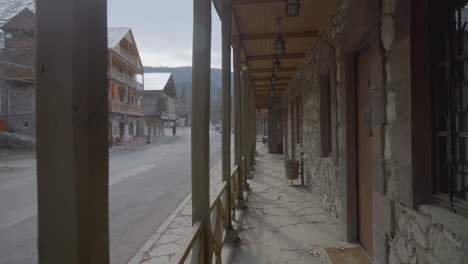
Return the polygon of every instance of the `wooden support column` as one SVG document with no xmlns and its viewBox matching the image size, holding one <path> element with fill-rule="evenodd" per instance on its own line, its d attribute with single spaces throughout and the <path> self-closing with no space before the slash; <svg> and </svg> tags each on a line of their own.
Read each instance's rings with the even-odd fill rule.
<svg viewBox="0 0 468 264">
<path fill-rule="evenodd" d="M 242 71 L 241 79 L 242 77 L 241 86 L 241 119 L 242 123 L 241 127 L 242 131 L 242 155 L 244 158 L 244 165 L 245 163 L 244 170 L 244 190 L 250 190 L 249 184 L 247 182 L 247 178 L 249 174 L 249 162 L 247 154 L 247 147 L 249 139 L 247 135 L 247 131 L 248 121 L 247 123 L 248 116 L 247 112 L 248 108 L 247 85 L 248 80 L 246 71 Z"/>
<path fill-rule="evenodd" d="M 210 176 L 209 157 L 209 123 L 210 101 L 210 79 L 211 45 L 211 0 L 193 0 L 193 28 L 192 85 L 193 89 L 192 100 L 192 126 L 191 133 L 192 201 L 192 225 L 201 220 L 204 227 L 202 237 L 203 245 L 198 245 L 192 254 L 197 254 L 200 247 L 202 247 L 201 256 L 194 255 L 192 259 L 204 259 L 206 263 L 210 263 L 211 259 L 210 255 L 212 244 L 210 237 L 211 228 L 210 217 L 210 199 L 209 180 Z"/>
<path fill-rule="evenodd" d="M 240 176 L 238 198 L 237 208 L 241 209 L 245 208 L 245 201 L 243 195 L 244 176 L 242 169 L 243 169 L 241 160 L 242 158 L 242 125 L 241 114 L 242 110 L 241 105 L 241 81 L 240 58 L 240 48 L 239 43 L 235 43 L 233 49 L 233 56 L 234 78 L 234 105 L 235 123 L 235 127 L 234 134 L 235 132 L 234 142 L 235 140 L 234 149 L 235 165 L 239 166 L 240 172 L 239 170 Z"/>
<path fill-rule="evenodd" d="M 230 148 L 231 144 L 231 19 L 232 13 L 231 0 L 223 0 L 222 17 L 221 21 L 222 23 L 222 96 L 223 106 L 222 129 L 222 179 L 226 184 L 226 189 L 224 197 L 225 201 L 224 205 L 227 213 L 226 218 L 228 233 L 226 238 L 228 242 L 235 242 L 237 239 L 237 233 L 232 229 L 231 212 L 231 152 Z"/>
<path fill-rule="evenodd" d="M 250 80 L 248 80 L 246 87 L 246 91 L 245 93 L 247 105 L 246 103 L 246 132 L 245 130 L 247 141 L 246 139 L 246 144 L 245 148 L 246 156 L 247 171 L 249 172 L 247 176 L 247 179 L 252 179 L 252 173 L 250 173 L 253 169 L 251 161 L 251 153 L 252 135 L 251 130 L 252 132 L 252 84 Z"/>
<path fill-rule="evenodd" d="M 38 230 L 38 263 L 56 264 L 109 263 L 108 176 L 108 87 L 107 70 L 108 66 L 106 0 L 37 0 L 36 8 L 37 16 L 37 62 L 36 85 L 37 151 Z"/>
<path fill-rule="evenodd" d="M 249 122 L 248 123 L 249 116 L 248 109 L 249 111 L 249 106 L 248 85 L 248 81 L 247 72 L 243 70 L 243 80 L 242 95 L 243 109 L 242 113 L 243 117 L 243 138 L 244 138 L 242 150 L 243 148 L 243 155 L 245 158 L 245 168 L 247 173 L 246 176 L 247 176 L 250 170 L 250 167 L 248 153 L 248 146 L 250 138 L 248 134 Z"/>
<path fill-rule="evenodd" d="M 253 169 L 254 169 L 253 165 L 255 165 L 255 159 L 256 139 L 256 122 L 257 114 L 255 106 L 255 94 L 253 88 L 251 91 L 251 113 L 252 111 L 251 118 L 251 139 L 252 137 L 251 146 L 251 164 Z"/>
<path fill-rule="evenodd" d="M 235 165 L 240 166 L 242 156 L 242 152 L 241 145 L 242 135 L 241 130 L 242 132 L 241 123 L 242 125 L 241 116 L 242 109 L 241 106 L 241 82 L 240 59 L 240 48 L 237 43 L 233 48 L 233 65 L 234 71 L 233 75 L 234 79 L 234 112 L 235 118 L 234 141 L 234 159 Z"/>
</svg>

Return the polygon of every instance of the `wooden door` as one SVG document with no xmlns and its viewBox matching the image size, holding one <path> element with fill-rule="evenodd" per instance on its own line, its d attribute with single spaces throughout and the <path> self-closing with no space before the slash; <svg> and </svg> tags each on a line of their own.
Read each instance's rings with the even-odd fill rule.
<svg viewBox="0 0 468 264">
<path fill-rule="evenodd" d="M 356 94 L 357 146 L 357 169 L 358 207 L 359 239 L 361 243 L 369 253 L 372 253 L 372 245 L 373 237 L 372 233 L 373 213 L 373 198 L 372 163 L 372 127 L 370 101 L 371 92 L 370 85 L 370 58 L 369 51 L 365 51 L 357 56 L 356 79 Z"/>
<path fill-rule="evenodd" d="M 296 147 L 295 140 L 295 117 L 294 104 L 292 101 L 291 106 L 291 159 L 294 160 L 295 160 L 295 151 Z"/>
</svg>

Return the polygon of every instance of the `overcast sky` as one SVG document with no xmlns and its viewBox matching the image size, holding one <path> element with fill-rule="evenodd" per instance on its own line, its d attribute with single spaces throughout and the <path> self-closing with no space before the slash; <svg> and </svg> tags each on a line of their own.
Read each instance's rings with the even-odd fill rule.
<svg viewBox="0 0 468 264">
<path fill-rule="evenodd" d="M 145 66 L 191 66 L 193 16 L 192 5 L 194 0 L 108 0 L 108 27 L 131 27 L 139 50 L 142 61 Z M 212 9 L 212 67 L 220 68 L 221 64 L 221 27 L 219 18 L 213 6 Z"/>
</svg>

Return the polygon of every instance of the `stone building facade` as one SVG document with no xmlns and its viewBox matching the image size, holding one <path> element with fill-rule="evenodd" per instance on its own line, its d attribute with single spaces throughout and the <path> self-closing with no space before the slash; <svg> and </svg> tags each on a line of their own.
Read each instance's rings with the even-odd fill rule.
<svg viewBox="0 0 468 264">
<path fill-rule="evenodd" d="M 431 34 L 428 29 L 440 1 L 372 0 L 343 0 L 315 45 L 310 49 L 302 66 L 289 85 L 281 101 L 269 105 L 270 152 L 277 135 L 281 135 L 285 158 L 299 160 L 303 152 L 306 183 L 310 191 L 319 198 L 323 206 L 336 221 L 337 228 L 344 240 L 360 242 L 377 263 L 468 263 L 468 217 L 460 210 L 450 210 L 447 205 L 438 201 L 434 178 L 437 174 L 435 166 L 434 119 L 434 98 L 429 88 L 434 86 L 430 70 Z M 364 64 L 369 77 L 363 85 L 368 87 L 368 107 L 361 109 L 360 75 Z M 360 172 L 369 171 L 368 192 L 365 186 Z M 277 126 L 278 117 L 283 117 L 282 126 Z M 369 136 L 361 140 L 361 131 Z"/>
</svg>

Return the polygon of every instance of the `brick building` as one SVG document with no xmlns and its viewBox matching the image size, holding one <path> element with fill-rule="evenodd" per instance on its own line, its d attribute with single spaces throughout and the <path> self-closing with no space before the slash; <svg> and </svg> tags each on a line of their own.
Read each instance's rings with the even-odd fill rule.
<svg viewBox="0 0 468 264">
<path fill-rule="evenodd" d="M 5 120 L 6 128 L 11 131 L 17 132 L 31 136 L 35 136 L 35 76 L 34 63 L 35 49 L 34 45 L 35 41 L 35 15 L 30 9 L 25 8 L 6 22 L 0 28 L 3 32 L 4 45 L 0 50 L 0 119 Z"/>
</svg>

